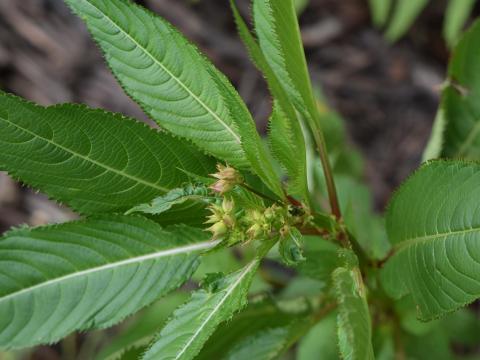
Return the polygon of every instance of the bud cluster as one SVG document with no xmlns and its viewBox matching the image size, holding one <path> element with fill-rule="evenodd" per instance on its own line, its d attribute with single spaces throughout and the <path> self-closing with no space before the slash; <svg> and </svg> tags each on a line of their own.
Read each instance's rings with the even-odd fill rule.
<svg viewBox="0 0 480 360">
<path fill-rule="evenodd" d="M 207 223 L 212 224 L 207 230 L 212 233 L 214 239 L 222 239 L 228 245 L 233 245 L 237 243 L 245 243 L 254 240 L 270 239 L 278 236 L 285 237 L 293 227 L 300 225 L 305 221 L 306 217 L 296 213 L 291 207 L 283 207 L 276 204 L 269 207 L 263 208 L 258 207 L 249 209 L 236 208 L 234 201 L 225 197 L 221 204 L 213 204 L 209 206 L 211 214 L 208 218 Z"/>
</svg>

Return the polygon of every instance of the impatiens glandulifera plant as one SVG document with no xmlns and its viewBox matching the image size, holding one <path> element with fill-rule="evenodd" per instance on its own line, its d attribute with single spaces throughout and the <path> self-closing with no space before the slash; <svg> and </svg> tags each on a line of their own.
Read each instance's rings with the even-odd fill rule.
<svg viewBox="0 0 480 360">
<path fill-rule="evenodd" d="M 480 297 L 480 162 L 480 65 L 480 22 L 466 33 L 453 54 L 437 120 L 421 166 L 394 195 L 383 219 L 373 213 L 369 191 L 361 182 L 360 155 L 346 145 L 341 118 L 325 106 L 312 89 L 292 0 L 253 0 L 253 33 L 231 1 L 234 19 L 248 53 L 265 78 L 273 100 L 267 142 L 262 142 L 247 107 L 228 80 L 191 44 L 164 19 L 126 0 L 65 0 L 75 14 L 82 18 L 103 52 L 108 65 L 127 94 L 160 126 L 156 129 L 121 115 L 71 104 L 43 107 L 6 93 L 0 93 L 0 170 L 75 210 L 82 219 L 66 223 L 33 228 L 23 227 L 7 232 L 0 241 L 0 347 L 6 351 L 57 342 L 73 332 L 107 328 L 129 318 L 117 331 L 117 337 L 91 352 L 83 349 L 79 358 L 116 359 L 277 359 L 287 352 L 299 359 L 453 359 L 452 343 L 465 350 L 478 343 L 479 326 L 471 312 L 461 308 Z M 84 335 L 86 345 L 99 336 L 97 330 Z"/>
</svg>

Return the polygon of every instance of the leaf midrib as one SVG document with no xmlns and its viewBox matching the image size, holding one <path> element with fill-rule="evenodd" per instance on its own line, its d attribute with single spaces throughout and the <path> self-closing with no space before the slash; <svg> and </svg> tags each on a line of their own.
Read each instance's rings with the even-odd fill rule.
<svg viewBox="0 0 480 360">
<path fill-rule="evenodd" d="M 171 190 L 158 185 L 159 184 L 152 183 L 114 168 L 108 165 L 95 160 L 87 156 L 81 154 L 70 149 L 47 138 L 33 132 L 28 129 L 21 126 L 11 121 L 7 118 L 0 117 L 0 119 L 37 138 L 47 142 L 52 145 L 61 149 L 67 152 L 88 162 L 90 162 L 109 171 L 129 179 L 147 186 L 161 191 L 165 193 Z"/>
<path fill-rule="evenodd" d="M 185 246 L 163 250 L 153 253 L 130 258 L 92 268 L 79 271 L 55 278 L 49 280 L 0 297 L 0 303 L 14 297 L 19 296 L 25 293 L 31 292 L 50 285 L 66 281 L 76 277 L 85 276 L 98 272 L 132 264 L 168 256 L 172 256 L 211 248 L 217 245 L 221 241 L 207 241 L 204 242 L 192 244 Z"/>
<path fill-rule="evenodd" d="M 478 232 L 480 233 L 480 227 L 475 227 L 464 230 L 459 230 L 447 232 L 428 235 L 407 239 L 398 244 L 395 249 L 395 254 L 414 244 L 420 243 L 427 242 L 438 239 L 439 238 L 457 235 L 461 235 Z"/>
<path fill-rule="evenodd" d="M 219 310 L 225 301 L 229 298 L 231 294 L 237 287 L 243 279 L 258 262 L 258 259 L 257 259 L 248 264 L 235 282 L 228 288 L 224 295 L 207 317 L 197 329 L 193 335 L 191 336 L 189 340 L 176 356 L 174 360 L 178 360 L 185 352 L 195 339 L 196 339 L 203 329 L 211 319 Z"/>
<path fill-rule="evenodd" d="M 106 19 L 115 27 L 134 43 L 138 47 L 158 65 L 178 84 L 193 98 L 225 128 L 235 139 L 238 144 L 241 144 L 241 140 L 239 136 L 235 133 L 231 127 L 227 124 L 205 103 L 196 95 L 177 77 L 166 67 L 152 54 L 143 46 L 137 41 L 126 31 L 112 19 L 100 9 L 89 1 L 90 0 L 85 0 L 88 4 L 96 9 Z"/>
</svg>

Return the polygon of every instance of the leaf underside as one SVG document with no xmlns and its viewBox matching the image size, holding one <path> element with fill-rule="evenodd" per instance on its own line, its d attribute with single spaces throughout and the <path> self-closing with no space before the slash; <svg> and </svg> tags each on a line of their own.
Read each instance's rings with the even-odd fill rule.
<svg viewBox="0 0 480 360">
<path fill-rule="evenodd" d="M 201 250 L 211 248 L 214 244 L 208 241 L 203 231 L 183 226 L 179 226 L 165 230 L 155 223 L 137 216 L 109 216 L 58 225 L 29 229 L 20 229 L 9 232 L 0 241 L 0 348 L 19 348 L 54 342 L 74 331 L 111 326 L 179 286 L 190 277 L 198 264 L 198 254 Z"/>
</svg>

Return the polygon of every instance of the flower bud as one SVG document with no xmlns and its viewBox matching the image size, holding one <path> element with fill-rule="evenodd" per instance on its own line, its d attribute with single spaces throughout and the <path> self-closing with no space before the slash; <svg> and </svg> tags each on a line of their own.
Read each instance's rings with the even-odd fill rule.
<svg viewBox="0 0 480 360">
<path fill-rule="evenodd" d="M 248 229 L 246 233 L 250 239 L 254 239 L 259 237 L 259 236 L 263 234 L 262 226 L 259 224 L 255 223 Z"/>
<path fill-rule="evenodd" d="M 226 225 L 223 221 L 222 221 L 214 224 L 206 230 L 211 231 L 213 235 L 213 239 L 217 239 L 227 233 L 228 229 Z"/>
<path fill-rule="evenodd" d="M 219 180 L 209 187 L 209 188 L 218 193 L 223 194 L 230 191 L 237 185 L 243 183 L 243 178 L 239 172 L 235 169 L 231 167 L 222 165 L 223 164 L 217 164 L 217 173 L 210 175 L 215 178 Z"/>
</svg>

